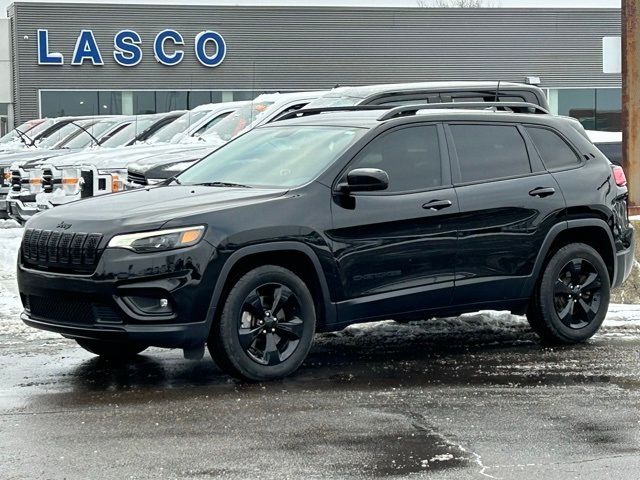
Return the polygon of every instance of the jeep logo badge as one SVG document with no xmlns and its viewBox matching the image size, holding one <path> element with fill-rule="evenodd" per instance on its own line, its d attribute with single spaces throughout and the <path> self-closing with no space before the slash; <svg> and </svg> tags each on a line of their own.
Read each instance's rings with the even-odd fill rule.
<svg viewBox="0 0 640 480">
<path fill-rule="evenodd" d="M 66 230 L 67 230 L 73 225 L 69 224 L 68 224 L 63 221 L 59 223 L 56 228 L 60 228 Z"/>
</svg>

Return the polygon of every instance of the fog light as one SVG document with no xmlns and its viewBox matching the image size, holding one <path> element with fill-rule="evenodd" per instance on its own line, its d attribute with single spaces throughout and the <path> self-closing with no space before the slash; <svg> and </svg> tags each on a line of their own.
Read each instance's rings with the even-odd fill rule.
<svg viewBox="0 0 640 480">
<path fill-rule="evenodd" d="M 173 311 L 169 299 L 148 296 L 128 296 L 123 298 L 128 305 L 140 313 L 150 315 L 168 315 L 173 313 Z"/>
</svg>

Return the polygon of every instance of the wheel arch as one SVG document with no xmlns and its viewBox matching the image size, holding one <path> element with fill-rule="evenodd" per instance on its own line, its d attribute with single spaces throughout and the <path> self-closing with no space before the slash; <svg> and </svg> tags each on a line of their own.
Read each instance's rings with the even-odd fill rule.
<svg viewBox="0 0 640 480">
<path fill-rule="evenodd" d="M 549 232 L 537 257 L 532 276 L 525 286 L 524 297 L 530 297 L 543 269 L 553 254 L 568 243 L 584 243 L 595 249 L 601 256 L 606 264 L 612 284 L 616 276 L 616 253 L 614 239 L 608 225 L 604 220 L 595 218 L 568 220 L 555 225 Z"/>
<path fill-rule="evenodd" d="M 336 313 L 335 304 L 331 303 L 329 288 L 317 254 L 305 243 L 293 242 L 275 242 L 244 247 L 231 254 L 223 266 L 215 286 L 209 308 L 208 324 L 210 328 L 214 320 L 221 310 L 224 300 L 232 285 L 234 280 L 248 271 L 258 266 L 268 264 L 277 265 L 291 270 L 309 285 L 318 313 L 317 331 L 321 331 L 328 325 L 336 323 Z"/>
</svg>

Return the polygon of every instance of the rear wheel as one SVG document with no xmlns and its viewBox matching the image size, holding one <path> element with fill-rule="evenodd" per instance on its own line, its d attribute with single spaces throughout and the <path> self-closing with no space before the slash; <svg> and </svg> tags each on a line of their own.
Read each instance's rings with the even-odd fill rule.
<svg viewBox="0 0 640 480">
<path fill-rule="evenodd" d="M 575 243 L 566 246 L 557 251 L 547 264 L 532 299 L 527 316 L 530 324 L 534 331 L 545 340 L 557 343 L 577 343 L 585 341 L 596 333 L 604 320 L 608 309 L 610 294 L 610 283 L 608 271 L 603 260 L 596 250 L 585 244 Z"/>
<path fill-rule="evenodd" d="M 128 359 L 144 351 L 147 347 L 146 345 L 142 345 L 126 343 L 118 343 L 87 339 L 75 339 L 79 346 L 93 354 L 103 357 L 113 359 Z"/>
<path fill-rule="evenodd" d="M 221 369 L 238 378 L 254 381 L 270 380 L 286 376 L 294 372 L 304 360 L 311 346 L 315 331 L 316 317 L 313 299 L 304 282 L 290 270 L 276 266 L 263 266 L 248 272 L 237 281 L 226 298 L 221 316 L 212 328 L 208 345 L 212 356 Z"/>
</svg>

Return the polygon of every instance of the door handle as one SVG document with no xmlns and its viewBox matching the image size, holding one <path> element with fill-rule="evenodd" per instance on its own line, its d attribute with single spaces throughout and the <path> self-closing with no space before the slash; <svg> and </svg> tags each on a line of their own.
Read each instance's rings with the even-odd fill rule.
<svg viewBox="0 0 640 480">
<path fill-rule="evenodd" d="M 537 196 L 542 198 L 548 196 L 552 195 L 555 193 L 555 189 L 552 187 L 539 187 L 530 191 L 529 194 L 531 196 Z"/>
<path fill-rule="evenodd" d="M 436 211 L 447 208 L 452 206 L 452 202 L 449 200 L 433 200 L 431 201 L 426 203 L 422 205 L 422 208 L 431 210 Z"/>
</svg>

